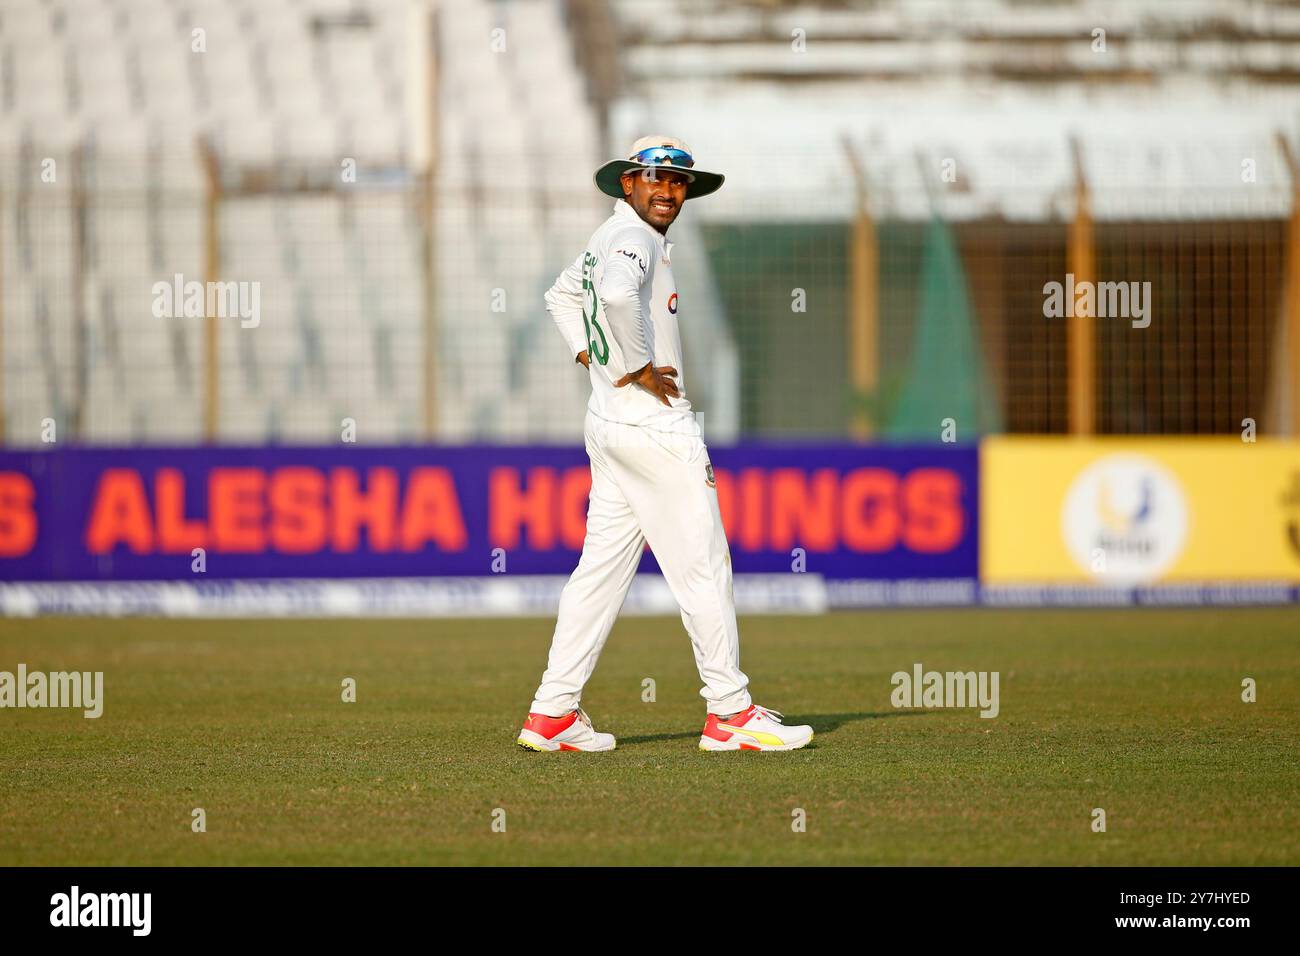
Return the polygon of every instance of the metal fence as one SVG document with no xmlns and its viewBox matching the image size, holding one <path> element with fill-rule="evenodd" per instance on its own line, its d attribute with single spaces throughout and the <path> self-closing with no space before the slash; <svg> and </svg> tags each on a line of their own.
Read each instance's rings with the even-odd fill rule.
<svg viewBox="0 0 1300 956">
<path fill-rule="evenodd" d="M 271 171 L 206 166 L 196 143 L 172 143 L 143 158 L 102 156 L 87 147 L 47 155 L 33 148 L 7 156 L 0 193 L 0 331 L 4 442 L 17 447 L 57 439 L 118 444 L 319 442 L 358 441 L 573 441 L 579 437 L 587 384 L 563 352 L 540 296 L 610 209 L 593 194 L 532 193 L 503 175 L 499 189 L 486 193 L 439 174 L 430 182 L 397 170 L 345 170 L 281 162 Z M 939 442 L 950 418 L 959 441 L 987 432 L 1142 434 L 1235 432 L 1247 417 L 1276 432 L 1291 427 L 1296 361 L 1296 295 L 1286 293 L 1300 229 L 1276 215 L 1091 220 L 1086 214 L 1046 222 L 859 215 L 847 191 L 838 216 L 823 209 L 805 219 L 757 205 L 741 216 L 687 218 L 674 236 L 693 294 L 682 318 L 691 390 L 708 432 L 711 416 L 725 437 L 867 437 Z M 1062 284 L 1060 303 L 1069 314 L 1087 282 L 1099 288 L 1090 315 L 1052 314 L 1051 283 Z M 1080 340 L 1093 371 L 1077 380 Z M 1091 421 L 1074 422 L 1078 387 Z"/>
</svg>

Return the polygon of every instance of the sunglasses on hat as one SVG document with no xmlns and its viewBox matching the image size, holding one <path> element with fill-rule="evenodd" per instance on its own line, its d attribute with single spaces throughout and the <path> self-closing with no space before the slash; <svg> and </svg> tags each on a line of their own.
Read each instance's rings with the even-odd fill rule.
<svg viewBox="0 0 1300 956">
<path fill-rule="evenodd" d="M 632 156 L 631 160 L 640 163 L 652 165 L 669 165 L 689 168 L 694 166 L 694 160 L 690 153 L 680 149 L 665 147 L 652 147 L 640 151 Z"/>
</svg>

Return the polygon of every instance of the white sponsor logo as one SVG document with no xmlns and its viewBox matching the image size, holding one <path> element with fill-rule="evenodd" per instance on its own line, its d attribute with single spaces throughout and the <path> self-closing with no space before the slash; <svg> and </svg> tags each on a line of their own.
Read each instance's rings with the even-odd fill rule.
<svg viewBox="0 0 1300 956">
<path fill-rule="evenodd" d="M 1066 493 L 1061 518 L 1063 539 L 1076 563 L 1096 579 L 1109 583 L 1132 584 L 1155 580 L 1176 561 L 1183 549 L 1188 529 L 1188 511 L 1183 493 L 1175 477 L 1151 459 L 1136 455 L 1109 455 L 1082 471 Z"/>
</svg>

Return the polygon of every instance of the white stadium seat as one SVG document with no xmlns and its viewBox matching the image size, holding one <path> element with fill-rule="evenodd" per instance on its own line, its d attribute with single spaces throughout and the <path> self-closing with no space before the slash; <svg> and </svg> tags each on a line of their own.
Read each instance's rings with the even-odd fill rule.
<svg viewBox="0 0 1300 956">
<path fill-rule="evenodd" d="M 82 436 L 95 442 L 190 441 L 201 437 L 204 318 L 153 316 L 154 282 L 206 281 L 205 176 L 196 142 L 209 135 L 228 177 L 219 215 L 221 281 L 258 282 L 262 324 L 242 330 L 236 317 L 218 321 L 221 440 L 335 441 L 342 413 L 358 417 L 361 441 L 417 440 L 422 434 L 426 272 L 415 188 L 375 188 L 377 170 L 396 179 L 416 140 L 409 104 L 425 77 L 411 77 L 412 7 L 404 0 L 5 0 L 0 6 L 0 51 L 13 98 L 0 101 L 0 297 L 6 322 L 4 396 L 8 414 L 39 418 L 66 396 L 78 315 L 84 316 L 91 345 Z M 602 216 L 603 204 L 574 211 L 564 184 L 542 202 L 510 185 L 540 150 L 555 148 L 577 158 L 579 189 L 597 162 L 598 127 L 558 4 L 528 0 L 438 0 L 439 57 L 434 303 L 438 324 L 438 419 L 446 437 L 521 437 L 539 413 L 529 388 L 509 379 L 506 360 L 550 330 L 539 300 L 556 267 L 542 207 L 564 207 L 588 229 Z M 235 184 L 240 175 L 337 175 L 344 155 L 357 159 L 363 179 L 350 194 L 239 196 Z M 55 157 L 61 176 L 30 201 L 21 223 L 10 189 L 24 141 L 38 158 Z M 71 171 L 75 149 L 85 143 L 86 256 L 77 267 Z M 506 289 L 509 312 L 490 312 L 492 289 Z M 506 29 L 506 53 L 488 49 L 496 27 Z M 359 11 L 371 25 L 330 27 Z M 190 48 L 194 29 L 204 30 L 205 50 Z M 563 127 L 543 121 L 546 111 L 566 114 Z M 549 359 L 529 370 L 544 382 Z M 73 275 L 84 282 L 77 311 Z"/>
</svg>

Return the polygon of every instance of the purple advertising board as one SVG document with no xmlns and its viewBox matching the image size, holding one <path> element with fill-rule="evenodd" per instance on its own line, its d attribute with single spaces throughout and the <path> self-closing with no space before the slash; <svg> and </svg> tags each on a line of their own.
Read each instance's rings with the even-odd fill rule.
<svg viewBox="0 0 1300 956">
<path fill-rule="evenodd" d="M 494 559 L 506 556 L 510 574 L 569 574 L 581 550 L 591 473 L 582 448 L 549 446 L 90 448 L 0 452 L 0 581 L 192 580 L 194 555 L 201 549 L 208 578 L 288 578 L 482 576 L 492 573 Z M 709 448 L 736 573 L 789 572 L 794 564 L 830 579 L 975 579 L 978 575 L 978 453 L 975 447 L 742 444 Z M 648 550 L 640 570 L 657 569 Z"/>
</svg>

